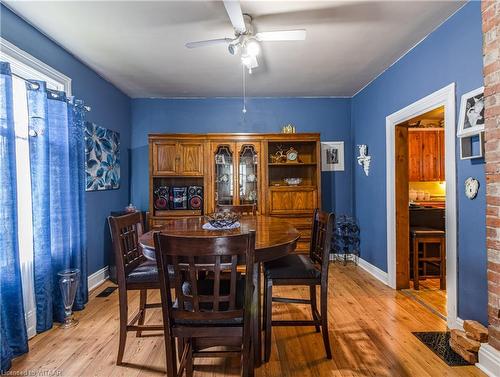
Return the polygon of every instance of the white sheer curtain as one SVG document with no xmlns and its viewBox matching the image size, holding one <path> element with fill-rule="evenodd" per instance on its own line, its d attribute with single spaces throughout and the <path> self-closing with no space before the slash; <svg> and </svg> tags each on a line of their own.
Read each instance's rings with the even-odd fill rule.
<svg viewBox="0 0 500 377">
<path fill-rule="evenodd" d="M 31 184 L 28 133 L 28 120 L 26 86 L 25 81 L 19 77 L 13 76 L 14 117 L 16 137 L 16 161 L 18 208 L 18 234 L 23 297 L 25 312 L 25 319 L 29 339 L 36 335 L 36 311 L 34 287 L 33 246 L 32 217 Z"/>
</svg>

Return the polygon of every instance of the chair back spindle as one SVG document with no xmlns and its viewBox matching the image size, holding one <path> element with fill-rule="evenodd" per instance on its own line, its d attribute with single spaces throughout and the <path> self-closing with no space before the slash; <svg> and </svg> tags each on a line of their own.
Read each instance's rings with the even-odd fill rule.
<svg viewBox="0 0 500 377">
<path fill-rule="evenodd" d="M 143 234 L 142 215 L 139 211 L 131 214 L 115 217 L 112 216 L 108 217 L 114 251 L 118 279 L 122 276 L 127 276 L 129 272 L 145 261 L 139 241 L 140 236 Z"/>
<path fill-rule="evenodd" d="M 316 209 L 314 213 L 310 247 L 310 259 L 315 263 L 319 265 L 321 270 L 322 275 L 328 273 L 328 266 L 330 250 L 332 240 L 335 221 L 335 215 L 332 213 L 323 212 L 318 209 Z"/>
</svg>

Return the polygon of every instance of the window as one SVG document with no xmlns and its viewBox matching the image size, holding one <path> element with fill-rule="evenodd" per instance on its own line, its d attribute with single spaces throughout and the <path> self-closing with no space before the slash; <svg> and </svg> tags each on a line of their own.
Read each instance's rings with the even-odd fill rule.
<svg viewBox="0 0 500 377">
<path fill-rule="evenodd" d="M 70 94 L 71 86 L 71 80 L 40 61 L 1 38 L 0 39 L 0 60 L 10 62 L 13 80 L 13 106 L 16 141 L 16 157 L 18 213 L 23 215 L 18 215 L 18 236 L 25 315 L 25 319 L 29 337 L 36 335 L 36 311 L 34 289 L 33 250 L 32 215 L 30 166 L 28 130 L 28 118 L 26 84 L 26 80 L 33 79 L 46 81 L 48 88 L 64 91 Z"/>
</svg>

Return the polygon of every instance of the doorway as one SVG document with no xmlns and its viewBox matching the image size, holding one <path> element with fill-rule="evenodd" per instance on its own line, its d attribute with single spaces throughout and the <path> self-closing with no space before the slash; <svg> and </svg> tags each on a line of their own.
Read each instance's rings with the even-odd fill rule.
<svg viewBox="0 0 500 377">
<path fill-rule="evenodd" d="M 445 313 L 449 328 L 457 328 L 456 289 L 456 223 L 457 217 L 456 208 L 455 135 L 455 85 L 451 84 L 391 115 L 386 118 L 386 131 L 387 153 L 386 157 L 387 171 L 387 249 L 389 284 L 396 289 L 414 289 L 413 283 L 409 280 L 415 275 L 409 258 L 413 253 L 414 243 L 410 248 L 410 219 L 410 179 L 415 179 L 415 166 L 421 166 L 422 182 L 434 181 L 442 191 L 441 202 L 442 209 L 430 208 L 437 213 L 444 213 L 443 226 L 444 230 L 442 247 L 445 252 L 446 260 L 441 261 L 446 272 L 443 285 L 438 288 L 446 288 L 446 309 Z M 419 146 L 425 145 L 426 152 L 433 145 L 438 148 L 440 134 L 437 131 L 442 132 L 442 144 L 444 148 L 444 157 L 440 163 L 434 160 L 431 166 L 424 165 L 409 154 L 409 139 L 414 138 L 415 129 L 423 123 L 417 121 L 434 112 L 443 114 L 443 122 L 437 125 L 435 135 L 431 136 L 432 131 L 427 131 L 425 142 Z M 428 290 L 435 290 L 434 279 L 419 280 Z M 420 199 L 424 202 L 427 189 L 420 186 L 412 190 L 422 191 Z M 418 255 L 427 254 L 427 250 L 423 250 L 424 246 L 419 244 L 417 248 Z M 418 271 L 423 273 L 423 266 L 420 260 Z M 438 262 L 434 258 L 430 253 L 431 262 Z M 426 198 L 431 199 L 429 191 Z M 434 273 L 426 269 L 425 273 Z M 429 207 L 434 207 L 433 202 Z"/>
<path fill-rule="evenodd" d="M 446 256 L 445 239 L 446 235 L 445 218 L 446 199 L 444 125 L 444 105 L 436 108 L 397 125 L 395 133 L 396 185 L 396 237 L 398 245 L 409 245 L 403 252 L 409 256 L 403 258 L 402 253 L 396 255 L 408 267 L 400 270 L 401 288 L 405 288 L 402 292 L 445 320 L 447 315 L 446 304 Z"/>
</svg>

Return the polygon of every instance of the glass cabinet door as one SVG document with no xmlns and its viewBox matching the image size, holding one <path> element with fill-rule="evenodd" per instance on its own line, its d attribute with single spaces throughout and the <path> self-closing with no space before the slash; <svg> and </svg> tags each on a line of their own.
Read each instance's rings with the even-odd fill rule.
<svg viewBox="0 0 500 377">
<path fill-rule="evenodd" d="M 239 204 L 257 204 L 258 200 L 258 169 L 257 152 L 253 145 L 243 145 L 239 151 L 239 200 Z"/>
<path fill-rule="evenodd" d="M 233 166 L 233 153 L 228 145 L 221 145 L 217 147 L 215 155 L 215 205 L 233 205 L 234 182 L 233 175 L 234 175 Z"/>
</svg>

